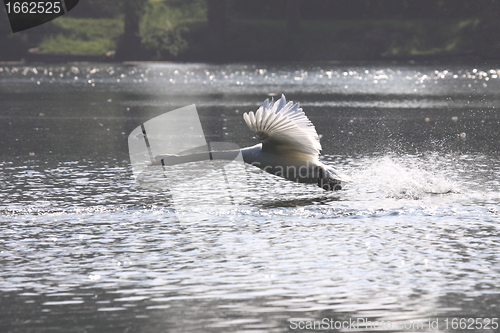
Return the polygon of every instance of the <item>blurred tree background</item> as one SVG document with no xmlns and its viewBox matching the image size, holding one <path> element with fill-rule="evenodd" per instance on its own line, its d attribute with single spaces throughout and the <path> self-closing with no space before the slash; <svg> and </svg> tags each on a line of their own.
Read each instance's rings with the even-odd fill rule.
<svg viewBox="0 0 500 333">
<path fill-rule="evenodd" d="M 474 56 L 483 59 L 497 59 L 500 51 L 500 20 L 496 17 L 500 10 L 500 0 L 268 0 L 81 0 L 78 5 L 66 15 L 39 27 L 15 34 L 11 33 L 6 14 L 0 12 L 0 60 L 17 60 L 32 55 L 56 54 L 68 56 L 85 55 L 96 59 L 135 60 L 220 61 L 339 60 L 361 60 L 460 57 Z"/>
</svg>

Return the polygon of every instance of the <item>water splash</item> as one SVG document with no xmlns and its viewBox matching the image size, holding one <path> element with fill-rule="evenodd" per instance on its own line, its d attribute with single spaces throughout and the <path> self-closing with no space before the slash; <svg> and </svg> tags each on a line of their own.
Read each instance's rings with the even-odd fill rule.
<svg viewBox="0 0 500 333">
<path fill-rule="evenodd" d="M 434 156 L 428 157 L 418 157 L 410 155 L 398 156 L 400 157 L 387 155 L 380 157 L 363 159 L 362 163 L 355 175 L 356 182 L 370 188 L 374 191 L 383 192 L 389 197 L 399 199 L 413 199 L 418 200 L 425 196 L 434 195 L 439 195 L 460 192 L 458 185 L 450 179 L 449 170 L 441 168 L 443 163 L 439 163 L 439 159 Z M 448 163 L 447 168 L 451 167 Z"/>
</svg>

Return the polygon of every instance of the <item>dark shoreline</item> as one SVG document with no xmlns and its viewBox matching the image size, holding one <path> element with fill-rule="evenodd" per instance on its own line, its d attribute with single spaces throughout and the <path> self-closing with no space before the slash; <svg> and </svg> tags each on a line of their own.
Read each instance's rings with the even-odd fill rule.
<svg viewBox="0 0 500 333">
<path fill-rule="evenodd" d="M 500 63 L 498 59 L 476 55 L 472 53 L 450 53 L 448 54 L 423 54 L 413 55 L 385 56 L 369 59 L 357 59 L 353 60 L 343 59 L 296 60 L 287 60 L 279 61 L 273 60 L 267 61 L 257 60 L 253 61 L 249 60 L 239 60 L 213 61 L 201 59 L 156 60 L 120 61 L 108 56 L 82 55 L 42 54 L 31 55 L 19 60 L 0 61 L 0 65 L 48 64 L 67 63 L 121 63 L 127 65 L 145 63 L 195 63 L 218 64 L 253 63 L 271 64 L 286 63 L 295 63 L 312 64 L 316 63 L 349 64 L 371 64 L 375 63 L 412 64 L 467 64 L 471 63 L 480 64 L 496 64 Z"/>
</svg>

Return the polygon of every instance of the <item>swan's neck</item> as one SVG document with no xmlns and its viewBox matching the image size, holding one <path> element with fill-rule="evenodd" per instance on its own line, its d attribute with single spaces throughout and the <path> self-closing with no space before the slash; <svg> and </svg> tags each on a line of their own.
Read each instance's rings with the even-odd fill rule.
<svg viewBox="0 0 500 333">
<path fill-rule="evenodd" d="M 241 149 L 215 151 L 211 151 L 199 153 L 193 153 L 182 155 L 160 155 L 155 157 L 155 161 L 151 165 L 158 165 L 171 166 L 185 163 L 196 162 L 211 160 L 227 160 L 231 161 L 236 159 L 239 153 L 241 152 L 244 162 L 251 164 L 253 162 L 258 161 L 261 145 L 259 144 L 254 146 Z"/>
<path fill-rule="evenodd" d="M 260 162 L 261 157 L 262 145 L 261 143 L 260 143 L 253 146 L 244 148 L 240 150 L 242 156 L 245 163 L 250 164 L 257 162 Z"/>
</svg>

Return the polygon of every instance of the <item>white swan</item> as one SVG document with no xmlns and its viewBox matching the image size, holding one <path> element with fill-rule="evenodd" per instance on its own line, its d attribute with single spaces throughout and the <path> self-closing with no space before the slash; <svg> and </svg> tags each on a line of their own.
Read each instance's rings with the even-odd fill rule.
<svg viewBox="0 0 500 333">
<path fill-rule="evenodd" d="M 238 153 L 242 154 L 244 162 L 250 164 L 270 173 L 296 182 L 316 184 L 325 190 L 341 190 L 341 182 L 349 182 L 351 178 L 330 166 L 323 164 L 319 159 L 321 148 L 319 137 L 314 126 L 297 103 L 287 102 L 284 95 L 276 101 L 266 99 L 256 112 L 248 112 L 243 115 L 245 122 L 255 134 L 260 143 L 253 146 L 238 150 L 224 151 L 210 151 L 210 159 L 234 160 Z M 203 160 L 207 160 L 207 154 L 190 154 L 188 155 L 162 155 L 156 156 L 153 165 L 161 164 L 165 166 Z"/>
</svg>

